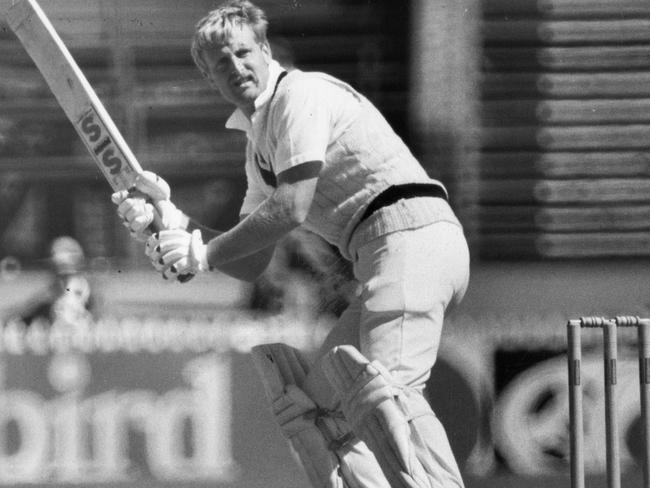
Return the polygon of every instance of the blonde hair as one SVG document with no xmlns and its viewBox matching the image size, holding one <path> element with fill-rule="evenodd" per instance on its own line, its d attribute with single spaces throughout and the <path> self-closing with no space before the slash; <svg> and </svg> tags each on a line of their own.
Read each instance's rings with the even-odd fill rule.
<svg viewBox="0 0 650 488">
<path fill-rule="evenodd" d="M 265 12 L 248 0 L 230 0 L 210 12 L 196 24 L 191 46 L 191 54 L 194 62 L 205 77 L 207 69 L 200 53 L 225 44 L 233 29 L 245 25 L 249 26 L 254 33 L 258 43 L 266 43 L 268 22 Z"/>
</svg>

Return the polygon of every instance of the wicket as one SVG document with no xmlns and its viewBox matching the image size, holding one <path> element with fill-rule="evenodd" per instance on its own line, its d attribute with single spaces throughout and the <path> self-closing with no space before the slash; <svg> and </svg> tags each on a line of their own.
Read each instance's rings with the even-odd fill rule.
<svg viewBox="0 0 650 488">
<path fill-rule="evenodd" d="M 607 488 L 620 488 L 621 482 L 618 426 L 616 418 L 617 412 L 617 401 L 615 389 L 617 381 L 617 327 L 637 327 L 642 431 L 642 458 L 644 488 L 650 488 L 650 420 L 648 416 L 648 408 L 650 400 L 650 319 L 627 316 L 611 319 L 600 317 L 583 317 L 577 320 L 569 320 L 567 328 L 570 436 L 570 468 L 572 488 L 585 488 L 584 463 L 584 443 L 581 368 L 582 351 L 581 342 L 581 328 L 601 328 L 603 333 L 606 449 Z"/>
</svg>

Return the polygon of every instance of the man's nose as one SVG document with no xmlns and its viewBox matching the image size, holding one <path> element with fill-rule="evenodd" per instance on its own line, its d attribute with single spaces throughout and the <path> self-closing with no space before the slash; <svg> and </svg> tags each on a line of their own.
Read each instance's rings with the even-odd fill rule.
<svg viewBox="0 0 650 488">
<path fill-rule="evenodd" d="M 244 72 L 245 68 L 244 64 L 242 60 L 236 57 L 232 57 L 234 58 L 231 58 L 231 68 L 233 72 L 239 75 L 240 75 Z"/>
</svg>

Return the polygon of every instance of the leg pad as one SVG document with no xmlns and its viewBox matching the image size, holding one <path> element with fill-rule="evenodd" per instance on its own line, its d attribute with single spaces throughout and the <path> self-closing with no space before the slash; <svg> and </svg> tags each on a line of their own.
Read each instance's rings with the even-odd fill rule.
<svg viewBox="0 0 650 488">
<path fill-rule="evenodd" d="M 301 388 L 310 367 L 309 363 L 298 350 L 283 344 L 264 344 L 253 348 L 252 355 L 274 415 L 282 431 L 300 460 L 312 485 L 316 488 L 390 488 L 375 458 L 366 445 L 357 438 L 340 412 L 332 412 L 321 409 L 314 402 Z"/>
<path fill-rule="evenodd" d="M 418 391 L 395 384 L 389 372 L 379 362 L 370 362 L 353 346 L 339 346 L 330 351 L 323 361 L 323 371 L 341 399 L 341 407 L 355 434 L 366 443 L 375 455 L 392 488 L 457 488 L 463 486 L 459 472 L 442 426 L 426 401 Z"/>
</svg>

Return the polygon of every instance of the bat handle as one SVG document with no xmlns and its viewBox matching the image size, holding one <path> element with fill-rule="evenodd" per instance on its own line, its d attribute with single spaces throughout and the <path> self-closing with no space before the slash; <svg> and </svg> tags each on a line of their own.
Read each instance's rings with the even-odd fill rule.
<svg viewBox="0 0 650 488">
<path fill-rule="evenodd" d="M 137 197 L 142 198 L 149 202 L 156 208 L 156 206 L 149 196 L 133 187 L 129 189 L 129 195 L 132 197 Z M 177 280 L 181 283 L 185 283 L 189 281 L 196 275 L 192 273 L 185 273 L 177 276 Z M 156 223 L 156 219 L 153 221 L 148 228 L 152 234 L 160 230 L 160 225 Z"/>
</svg>

